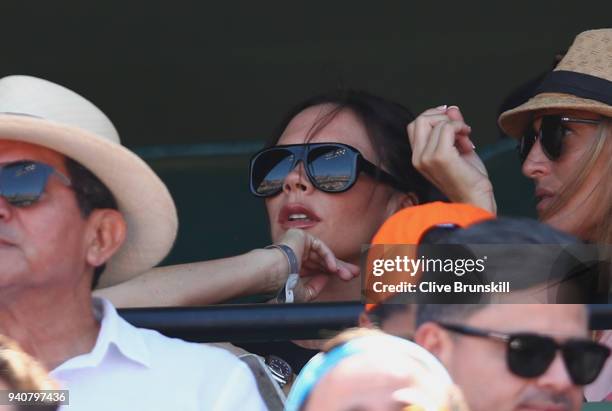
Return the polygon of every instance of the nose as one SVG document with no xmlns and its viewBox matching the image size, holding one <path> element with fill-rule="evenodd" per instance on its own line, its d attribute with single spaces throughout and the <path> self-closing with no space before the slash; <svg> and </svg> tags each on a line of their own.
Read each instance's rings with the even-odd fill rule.
<svg viewBox="0 0 612 411">
<path fill-rule="evenodd" d="M 543 388 L 547 388 L 553 392 L 562 392 L 574 386 L 560 352 L 557 352 L 555 358 L 545 373 L 539 377 L 538 376 L 537 384 Z"/>
<path fill-rule="evenodd" d="M 300 161 L 296 167 L 287 175 L 283 183 L 283 191 L 288 194 L 293 193 L 303 193 L 305 194 L 314 191 L 314 187 L 310 181 L 307 176 L 302 162 Z"/>
<path fill-rule="evenodd" d="M 5 198 L 1 194 L 0 197 L 0 221 L 7 221 L 11 218 L 12 214 L 12 208 L 11 206 Z"/>
<path fill-rule="evenodd" d="M 550 173 L 551 160 L 546 156 L 538 139 L 533 146 L 530 151 L 522 166 L 522 173 L 527 177 L 531 179 L 536 179 Z"/>
</svg>

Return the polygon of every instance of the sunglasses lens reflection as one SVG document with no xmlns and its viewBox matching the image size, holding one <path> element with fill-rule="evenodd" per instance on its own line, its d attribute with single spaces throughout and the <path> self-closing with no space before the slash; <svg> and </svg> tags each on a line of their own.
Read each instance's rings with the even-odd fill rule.
<svg viewBox="0 0 612 411">
<path fill-rule="evenodd" d="M 310 150 L 308 154 L 308 170 L 314 181 L 313 182 L 318 189 L 328 192 L 340 192 L 346 190 L 354 180 L 354 172 L 355 154 L 345 147 L 337 146 L 319 146 Z"/>
<path fill-rule="evenodd" d="M 261 196 L 270 196 L 279 192 L 282 188 L 283 181 L 290 172 L 294 161 L 294 156 L 289 150 L 276 149 L 262 152 L 254 161 L 251 179 L 253 187 L 256 193 Z"/>
<path fill-rule="evenodd" d="M 5 166 L 0 169 L 0 194 L 12 205 L 18 207 L 24 207 L 30 205 L 38 200 L 42 193 L 52 169 L 43 164 L 28 162 L 21 162 Z"/>
<path fill-rule="evenodd" d="M 251 171 L 251 189 L 254 194 L 263 197 L 273 196 L 280 192 L 285 179 L 299 161 L 304 161 L 309 180 L 319 190 L 330 193 L 341 192 L 349 189 L 356 179 L 357 171 L 357 160 L 358 152 L 344 145 L 321 143 L 280 147 L 276 147 L 263 151 L 252 160 Z"/>
</svg>

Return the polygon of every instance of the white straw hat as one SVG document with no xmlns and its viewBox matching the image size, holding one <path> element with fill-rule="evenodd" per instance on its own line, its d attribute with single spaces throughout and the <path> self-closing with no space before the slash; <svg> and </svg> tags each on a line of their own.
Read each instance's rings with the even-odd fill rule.
<svg viewBox="0 0 612 411">
<path fill-rule="evenodd" d="M 42 79 L 28 76 L 9 76 L 0 79 L 0 139 L 20 141 L 43 146 L 58 152 L 82 164 L 101 180 L 113 194 L 120 210 L 127 222 L 127 238 L 119 250 L 108 262 L 100 281 L 100 286 L 109 286 L 126 280 L 157 265 L 169 252 L 176 237 L 178 221 L 175 205 L 165 185 L 147 164 L 136 155 L 121 145 L 118 133 L 106 115 L 90 102 L 67 88 Z"/>
</svg>

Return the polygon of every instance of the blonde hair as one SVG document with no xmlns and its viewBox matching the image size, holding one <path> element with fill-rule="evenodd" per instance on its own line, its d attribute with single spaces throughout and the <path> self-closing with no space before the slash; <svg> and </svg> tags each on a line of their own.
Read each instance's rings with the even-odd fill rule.
<svg viewBox="0 0 612 411">
<path fill-rule="evenodd" d="M 592 211 L 597 222 L 595 231 L 590 237 L 584 239 L 599 244 L 612 244 L 612 129 L 612 120 L 608 119 L 599 126 L 596 142 L 584 155 L 583 160 L 573 178 L 562 187 L 560 194 L 542 216 L 544 220 L 555 214 L 568 203 L 570 199 L 594 170 L 598 160 L 602 157 L 607 158 L 601 177 L 592 191 L 588 195 L 593 204 L 600 204 L 601 208 Z"/>
<path fill-rule="evenodd" d="M 9 387 L 10 390 L 21 391 L 55 390 L 59 389 L 57 384 L 49 377 L 45 368 L 22 350 L 17 343 L 5 336 L 0 335 L 0 381 Z"/>
</svg>

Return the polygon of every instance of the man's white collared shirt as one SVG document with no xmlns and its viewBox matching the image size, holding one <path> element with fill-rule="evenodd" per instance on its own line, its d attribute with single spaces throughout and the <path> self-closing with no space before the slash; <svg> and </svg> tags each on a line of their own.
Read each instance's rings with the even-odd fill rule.
<svg viewBox="0 0 612 411">
<path fill-rule="evenodd" d="M 166 337 L 153 330 L 137 328 L 122 319 L 108 300 L 94 298 L 94 309 L 101 323 L 99 335 L 92 351 L 68 360 L 52 371 L 51 375 L 69 390 L 69 405 L 61 407 L 61 411 L 119 411 L 154 410 L 175 411 L 207 410 L 222 411 L 251 410 L 255 411 L 266 410 L 257 388 L 255 380 L 246 364 L 225 350 Z"/>
</svg>

